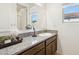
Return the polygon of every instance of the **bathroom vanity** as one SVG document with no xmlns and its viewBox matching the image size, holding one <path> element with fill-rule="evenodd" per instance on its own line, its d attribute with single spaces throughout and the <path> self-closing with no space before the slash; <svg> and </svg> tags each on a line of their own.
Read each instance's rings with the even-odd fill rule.
<svg viewBox="0 0 79 59">
<path fill-rule="evenodd" d="M 55 31 L 38 31 L 37 37 L 32 37 L 31 33 L 32 34 L 33 33 L 28 32 L 30 33 L 22 33 L 21 35 L 23 39 L 21 43 L 16 44 L 2 49 L 0 49 L 0 55 L 54 55 L 57 49 L 57 32 Z M 45 33 L 41 35 L 39 35 L 38 34 L 40 34 L 41 33 Z M 51 34 L 51 35 L 48 34 L 52 33 Z"/>
</svg>

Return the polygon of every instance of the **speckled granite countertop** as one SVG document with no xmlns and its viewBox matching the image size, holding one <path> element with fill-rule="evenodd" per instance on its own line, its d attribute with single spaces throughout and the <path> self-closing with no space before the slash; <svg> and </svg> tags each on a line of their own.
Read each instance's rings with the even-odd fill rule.
<svg viewBox="0 0 79 59">
<path fill-rule="evenodd" d="M 18 44 L 14 45 L 1 49 L 0 50 L 0 55 L 13 55 L 21 51 L 22 50 L 27 49 L 45 40 L 55 35 L 56 35 L 56 33 L 52 33 L 52 35 L 48 36 L 40 36 L 34 37 L 30 36 L 28 37 L 24 37 L 22 42 Z"/>
</svg>

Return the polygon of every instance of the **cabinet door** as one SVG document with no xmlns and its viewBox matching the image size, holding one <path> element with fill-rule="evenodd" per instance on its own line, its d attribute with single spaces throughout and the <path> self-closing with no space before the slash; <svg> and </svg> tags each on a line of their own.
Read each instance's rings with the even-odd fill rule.
<svg viewBox="0 0 79 59">
<path fill-rule="evenodd" d="M 58 36 L 54 36 L 52 37 L 47 40 L 46 41 L 46 45 L 50 44 L 51 43 L 58 38 L 56 37 Z"/>
<path fill-rule="evenodd" d="M 52 43 L 51 43 L 47 46 L 46 47 L 46 55 L 51 55 L 52 53 L 52 48 L 51 50 L 52 46 Z"/>
<path fill-rule="evenodd" d="M 45 55 L 45 49 L 43 49 L 41 50 L 34 55 Z"/>
<path fill-rule="evenodd" d="M 57 49 L 57 40 L 56 40 L 52 42 L 52 54 L 56 54 L 55 53 Z"/>
</svg>

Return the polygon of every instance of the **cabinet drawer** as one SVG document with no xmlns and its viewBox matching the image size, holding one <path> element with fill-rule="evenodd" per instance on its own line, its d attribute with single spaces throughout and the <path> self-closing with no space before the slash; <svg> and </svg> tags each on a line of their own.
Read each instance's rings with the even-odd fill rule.
<svg viewBox="0 0 79 59">
<path fill-rule="evenodd" d="M 47 40 L 46 41 L 46 45 L 48 45 L 49 44 L 57 38 L 57 36 L 54 36 L 52 37 Z"/>
<path fill-rule="evenodd" d="M 28 50 L 21 54 L 24 55 L 33 55 L 43 48 L 45 47 L 45 43 L 43 42 L 41 43 L 36 46 L 35 46 Z"/>
</svg>

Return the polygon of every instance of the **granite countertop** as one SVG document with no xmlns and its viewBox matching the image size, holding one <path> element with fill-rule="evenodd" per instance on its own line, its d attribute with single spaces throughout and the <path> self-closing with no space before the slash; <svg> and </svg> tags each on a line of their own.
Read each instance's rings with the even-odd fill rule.
<svg viewBox="0 0 79 59">
<path fill-rule="evenodd" d="M 10 46 L 2 49 L 0 49 L 0 55 L 13 55 L 25 49 L 27 49 L 45 40 L 55 35 L 56 35 L 56 33 L 52 33 L 52 35 L 48 36 L 40 36 L 34 37 L 30 36 L 28 37 L 24 37 L 22 42 L 15 45 Z"/>
</svg>

